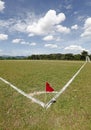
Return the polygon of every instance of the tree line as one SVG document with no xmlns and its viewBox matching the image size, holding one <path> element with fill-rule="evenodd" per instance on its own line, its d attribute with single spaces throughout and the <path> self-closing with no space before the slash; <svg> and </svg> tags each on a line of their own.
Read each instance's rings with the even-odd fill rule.
<svg viewBox="0 0 91 130">
<path fill-rule="evenodd" d="M 80 54 L 71 54 L 73 53 L 63 54 L 60 53 L 56 54 L 38 54 L 34 55 L 34 54 L 30 56 L 0 56 L 0 60 L 6 60 L 4 59 L 9 60 L 85 60 L 87 55 L 88 56 L 89 56 L 91 60 L 91 54 L 89 55 L 87 51 L 84 51 Z"/>
<path fill-rule="evenodd" d="M 33 60 L 85 60 L 87 55 L 88 56 L 91 58 L 91 56 L 90 54 L 89 56 L 87 51 L 84 51 L 80 54 L 71 54 L 73 53 L 63 54 L 60 53 L 56 54 L 44 54 L 34 55 L 28 56 L 28 59 Z"/>
</svg>

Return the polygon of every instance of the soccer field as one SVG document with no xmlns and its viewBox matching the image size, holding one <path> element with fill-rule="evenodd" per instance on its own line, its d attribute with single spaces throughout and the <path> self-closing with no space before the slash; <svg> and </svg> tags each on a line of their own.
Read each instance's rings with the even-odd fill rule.
<svg viewBox="0 0 91 130">
<path fill-rule="evenodd" d="M 37 104 L 20 94 L 8 85 L 1 81 L 0 82 L 0 129 L 3 130 L 22 130 L 20 129 L 27 130 L 80 130 L 90 130 L 91 128 L 91 74 L 91 63 L 87 63 L 78 75 L 65 91 L 50 108 L 46 110 Z M 45 89 L 45 85 L 46 81 L 50 83 L 55 90 L 55 91 L 59 91 L 72 77 L 79 69 L 84 63 L 85 62 L 79 61 L 40 61 L 26 61 L 28 60 L 14 61 L 13 61 L 4 60 L 0 61 L 0 77 L 4 78 L 5 79 L 22 90 L 26 93 L 29 94 L 33 92 L 44 91 Z M 39 95 L 35 95 L 34 97 L 44 102 L 48 102 L 55 94 L 43 94 Z"/>
</svg>

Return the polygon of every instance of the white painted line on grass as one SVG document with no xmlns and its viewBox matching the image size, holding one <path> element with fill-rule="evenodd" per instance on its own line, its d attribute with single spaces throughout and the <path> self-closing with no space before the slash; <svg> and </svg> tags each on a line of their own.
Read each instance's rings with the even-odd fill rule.
<svg viewBox="0 0 91 130">
<path fill-rule="evenodd" d="M 59 92 L 59 93 L 56 94 L 45 106 L 45 108 L 49 108 L 56 100 L 67 88 L 72 82 L 75 78 L 80 72 L 86 64 L 88 62 L 85 62 L 75 74 L 66 84 Z"/>
<path fill-rule="evenodd" d="M 39 91 L 37 92 L 29 93 L 28 95 L 32 96 L 36 95 L 45 94 L 51 94 L 60 93 L 56 91 L 50 92 L 43 91 Z"/>
<path fill-rule="evenodd" d="M 37 99 L 27 94 L 23 91 L 12 84 L 6 80 L 4 78 L 0 77 L 0 81 L 1 79 L 2 81 L 10 86 L 14 89 L 19 93 L 24 96 L 30 99 L 34 102 L 42 106 L 43 107 L 45 107 L 45 103 L 40 101 L 40 100 Z"/>
</svg>

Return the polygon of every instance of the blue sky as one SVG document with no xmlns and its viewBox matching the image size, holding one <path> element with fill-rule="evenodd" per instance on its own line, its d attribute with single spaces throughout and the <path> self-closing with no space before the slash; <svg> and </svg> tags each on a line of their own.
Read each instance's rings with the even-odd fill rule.
<svg viewBox="0 0 91 130">
<path fill-rule="evenodd" d="M 0 0 L 0 55 L 10 55 L 14 56 L 18 55 L 19 56 L 23 55 L 25 56 L 33 54 L 41 54 L 60 53 L 72 53 L 77 54 L 75 53 L 80 53 L 84 50 L 88 51 L 91 55 L 91 4 L 91 0 Z"/>
</svg>

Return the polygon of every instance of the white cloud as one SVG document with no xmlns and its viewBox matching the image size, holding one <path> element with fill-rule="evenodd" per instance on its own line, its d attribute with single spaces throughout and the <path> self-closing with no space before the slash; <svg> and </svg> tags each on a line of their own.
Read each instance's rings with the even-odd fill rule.
<svg viewBox="0 0 91 130">
<path fill-rule="evenodd" d="M 12 43 L 21 43 L 23 39 L 14 39 L 13 38 Z"/>
<path fill-rule="evenodd" d="M 51 35 L 47 35 L 49 36 L 46 36 L 42 39 L 45 41 L 50 41 L 54 39 L 55 38 Z"/>
<path fill-rule="evenodd" d="M 55 44 L 45 44 L 45 47 L 53 48 L 57 48 L 58 46 Z"/>
<path fill-rule="evenodd" d="M 20 44 L 25 45 L 29 45 L 30 43 L 23 40 L 22 41 L 21 39 Z"/>
<path fill-rule="evenodd" d="M 7 40 L 8 39 L 8 35 L 4 34 L 0 34 L 0 40 Z"/>
<path fill-rule="evenodd" d="M 36 43 L 34 42 L 29 44 L 31 45 L 29 46 L 36 46 Z"/>
<path fill-rule="evenodd" d="M 56 27 L 58 32 L 63 33 L 70 33 L 70 29 L 61 25 L 57 25 Z"/>
<path fill-rule="evenodd" d="M 5 2 L 0 0 L 0 12 L 2 12 L 4 10 L 5 6 Z"/>
<path fill-rule="evenodd" d="M 70 46 L 63 48 L 66 50 L 75 52 L 74 51 L 76 52 L 86 50 L 86 49 L 80 46 L 76 45 L 70 45 Z"/>
<path fill-rule="evenodd" d="M 25 16 L 24 18 L 18 17 L 20 18 L 12 18 L 5 20 L 0 20 L 0 29 L 1 27 L 4 31 L 5 29 L 8 30 L 10 32 L 14 32 L 15 31 L 20 32 L 27 33 L 26 29 L 29 23 L 29 19 L 30 20 L 27 16 L 25 20 Z"/>
<path fill-rule="evenodd" d="M 90 36 L 91 38 L 91 17 L 90 17 L 86 19 L 84 26 L 84 31 L 81 35 L 81 37 L 89 37 Z"/>
<path fill-rule="evenodd" d="M 78 25 L 76 24 L 72 26 L 71 25 L 71 29 L 76 30 L 78 29 Z"/>
<path fill-rule="evenodd" d="M 52 32 L 53 27 L 58 24 L 65 20 L 66 17 L 65 17 L 64 13 L 60 13 L 57 15 L 55 10 L 49 10 L 45 15 L 45 16 L 39 19 L 38 22 L 34 22 L 30 25 L 27 27 L 27 32 L 37 35 L 39 35 L 48 34 L 51 30 Z"/>
<path fill-rule="evenodd" d="M 26 32 L 27 25 L 25 25 L 27 24 L 22 22 L 22 21 L 17 21 L 17 23 L 16 23 L 12 26 L 11 27 L 11 31 L 14 30 L 15 31 L 22 32 Z"/>
<path fill-rule="evenodd" d="M 10 29 L 9 27 L 14 24 L 12 23 L 15 23 L 15 20 L 13 19 L 10 19 L 6 20 L 0 20 L 0 29 L 1 27 L 5 28 L 9 28 Z"/>
<path fill-rule="evenodd" d="M 31 33 L 27 36 L 29 37 L 33 37 L 35 35 Z"/>
<path fill-rule="evenodd" d="M 37 16 L 31 14 L 29 15 L 16 18 L 11 18 L 5 21 L 6 20 L 0 20 L 0 27 L 4 30 L 6 31 L 7 30 L 10 32 L 19 31 L 17 32 L 27 33 L 29 37 L 31 37 L 35 35 L 50 35 L 48 34 L 52 35 L 56 33 L 57 32 L 65 33 L 69 33 L 70 31 L 70 29 L 61 25 L 60 25 L 66 18 L 65 14 L 63 13 L 59 13 L 57 14 L 55 10 L 50 10 L 44 15 L 45 16 L 38 19 L 38 16 Z M 25 18 L 26 17 L 26 20 Z"/>
<path fill-rule="evenodd" d="M 15 43 L 25 45 L 29 45 L 30 43 L 23 40 L 25 39 L 22 39 L 16 38 L 18 39 L 14 39 L 13 38 L 12 43 Z"/>
<path fill-rule="evenodd" d="M 36 44 L 35 42 L 29 43 L 31 42 L 24 41 L 24 39 L 21 39 L 17 38 L 18 39 L 14 39 L 13 38 L 12 43 L 15 43 L 25 45 L 35 46 Z"/>
<path fill-rule="evenodd" d="M 25 45 L 36 46 L 36 43 L 35 42 L 29 43 L 31 42 L 27 42 L 23 40 L 19 42 L 21 43 L 19 44 Z"/>
</svg>

